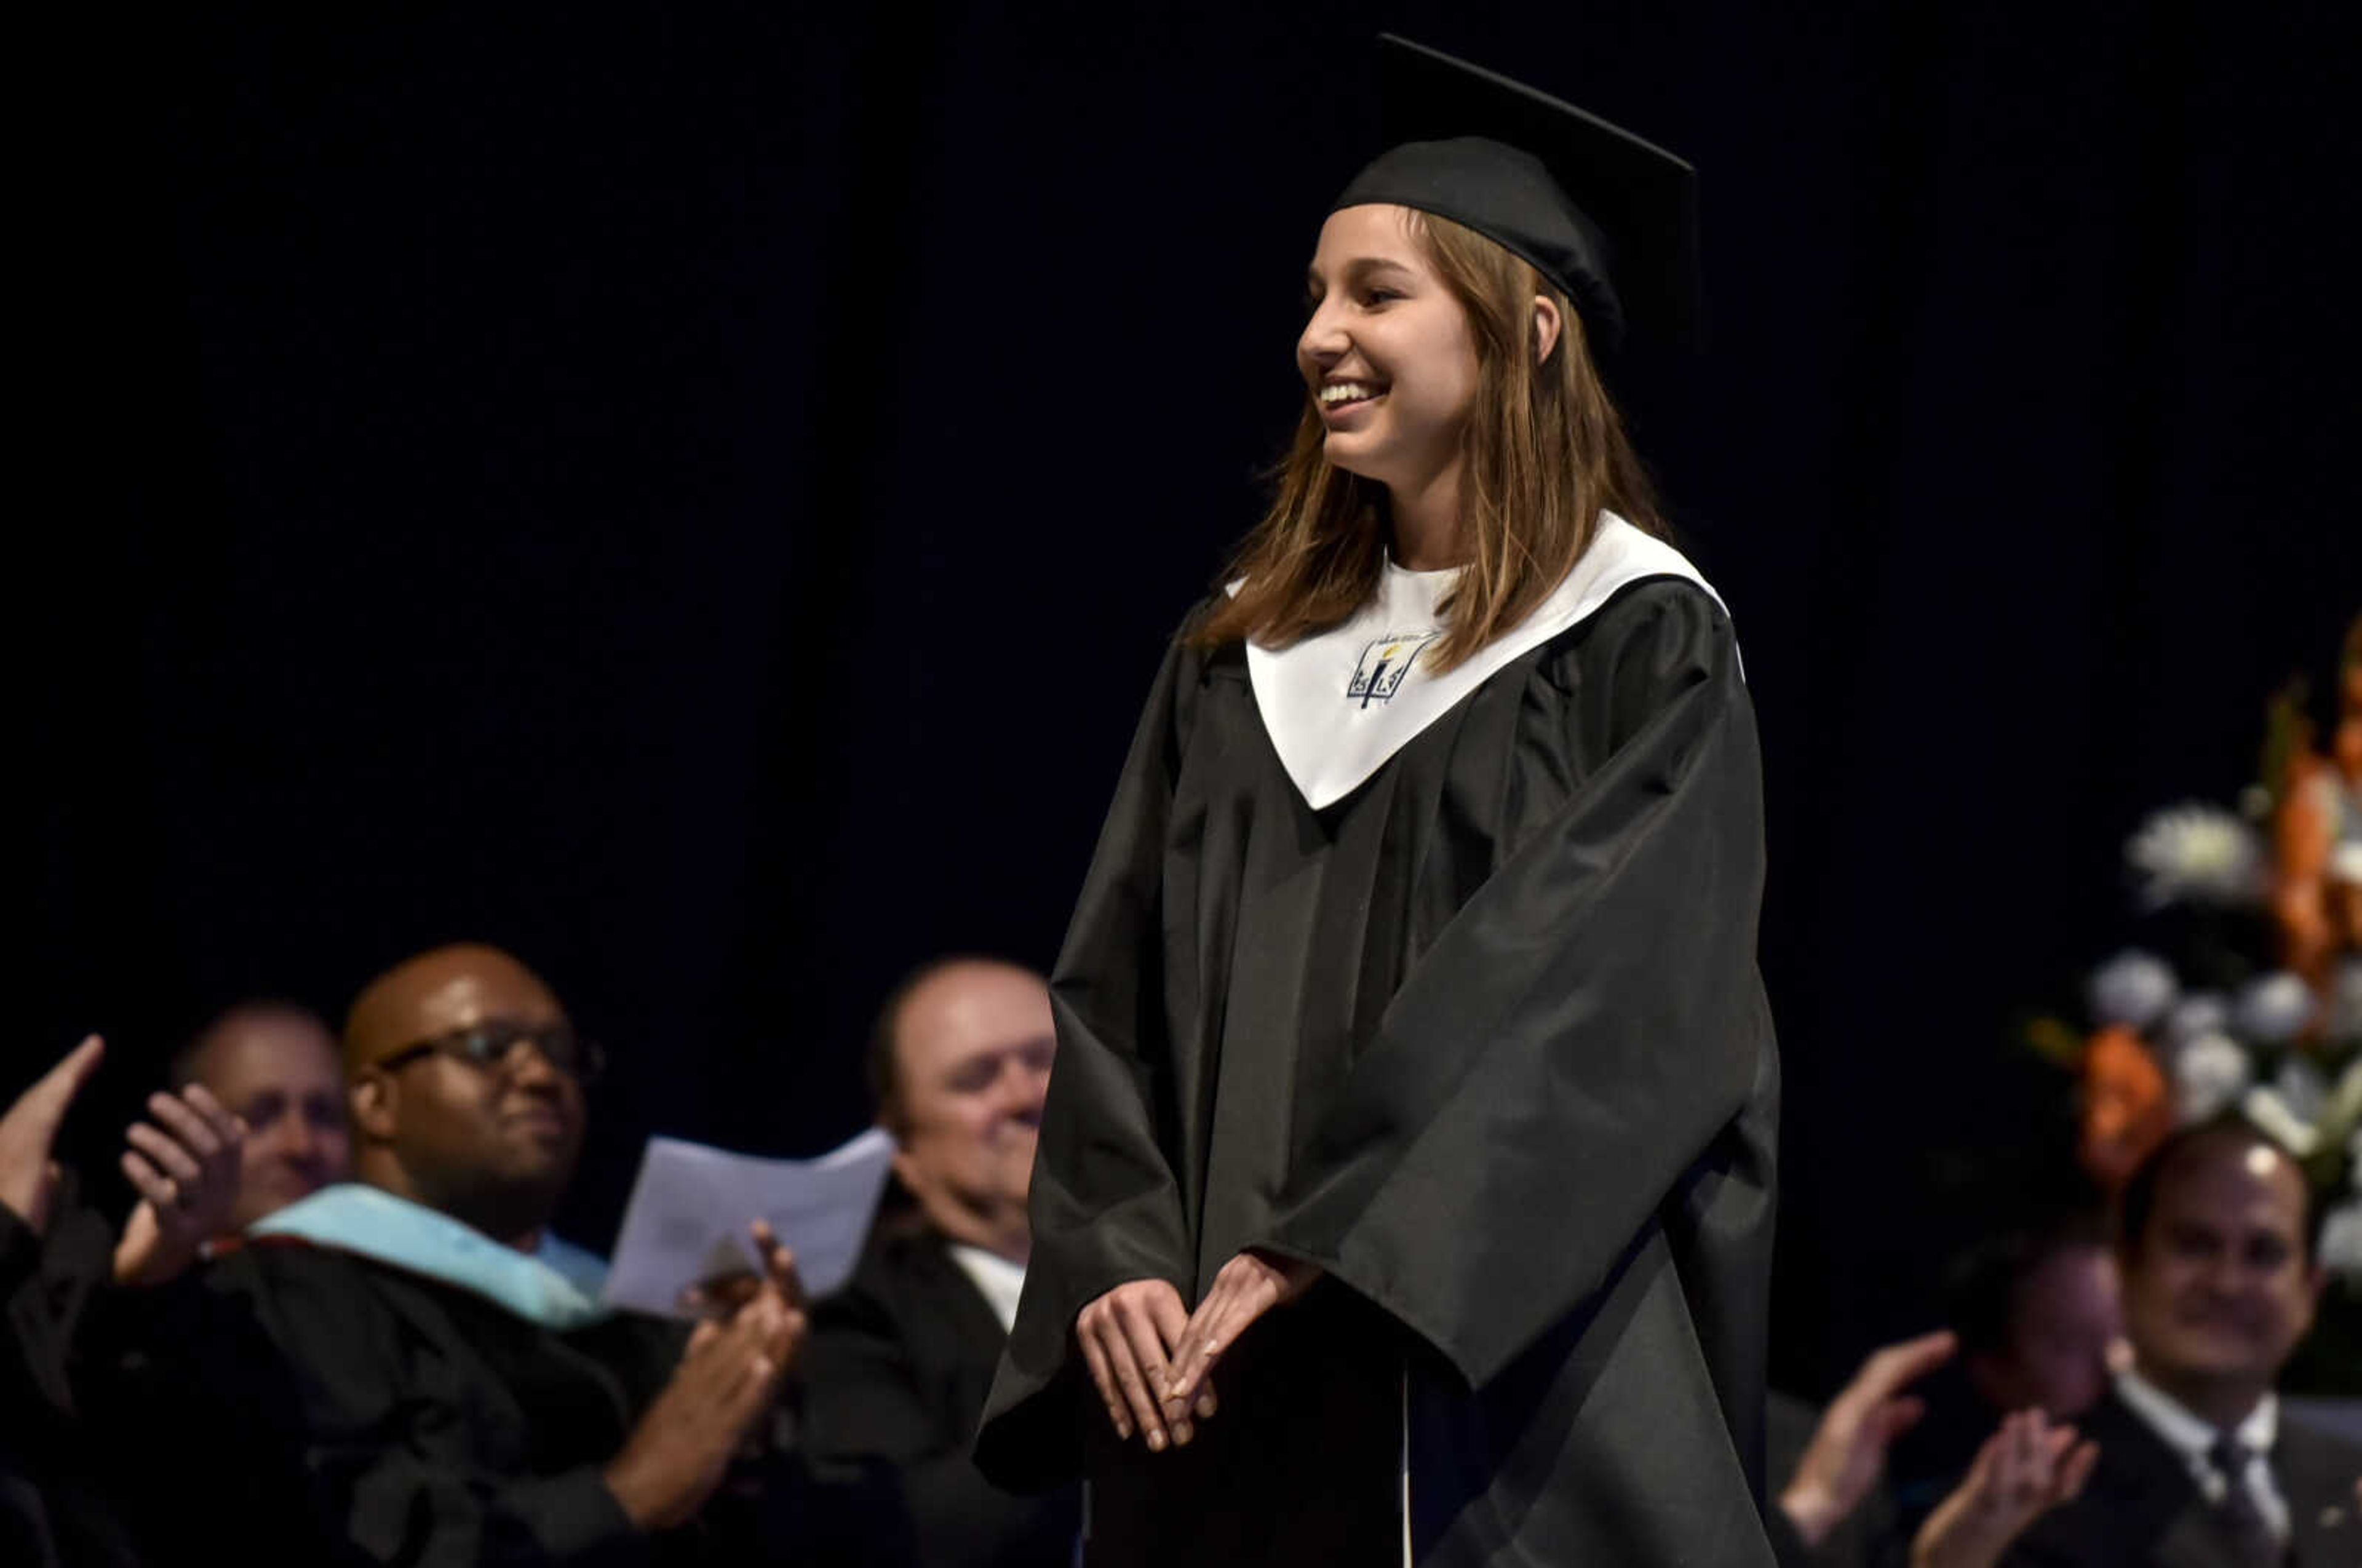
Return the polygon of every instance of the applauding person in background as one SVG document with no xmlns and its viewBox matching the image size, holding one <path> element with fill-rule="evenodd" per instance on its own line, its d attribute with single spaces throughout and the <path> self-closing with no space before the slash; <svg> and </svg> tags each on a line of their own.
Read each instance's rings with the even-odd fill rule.
<svg viewBox="0 0 2362 1568">
<path fill-rule="evenodd" d="M 82 1199 L 78 1177 L 54 1158 L 55 1142 L 74 1099 L 97 1072 L 105 1047 L 93 1035 L 18 1097 L 0 1119 L 0 1303 L 5 1303 L 6 1337 L 0 1347 L 0 1542 L 10 1563 L 127 1564 L 138 1559 L 124 1523 L 123 1490 L 106 1435 L 85 1412 L 115 1346 L 83 1344 L 85 1321 L 101 1315 L 108 1283 L 153 1287 L 171 1282 L 196 1258 L 201 1243 L 225 1228 L 237 1201 L 243 1129 L 203 1088 L 149 1097 L 148 1120 L 130 1128 L 121 1165 L 140 1196 L 120 1240 Z"/>
</svg>

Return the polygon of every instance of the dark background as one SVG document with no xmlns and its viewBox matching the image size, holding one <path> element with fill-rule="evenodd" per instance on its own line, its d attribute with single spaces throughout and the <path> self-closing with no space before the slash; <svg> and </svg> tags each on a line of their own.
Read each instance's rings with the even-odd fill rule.
<svg viewBox="0 0 2362 1568">
<path fill-rule="evenodd" d="M 863 1123 L 856 1047 L 878 996 L 904 968 L 946 948 L 1051 961 L 1144 687 L 1166 635 L 1248 522 L 1302 396 L 1290 368 L 1303 265 L 1328 200 L 1372 148 L 1367 39 L 1384 24 L 1532 80 L 1681 150 L 1702 169 L 1711 348 L 1634 383 L 1637 424 L 1694 554 L 1736 610 L 1765 740 L 1772 865 L 1762 950 L 1788 1063 L 1778 1378 L 1822 1392 L 1874 1338 L 1925 1326 L 1937 1262 L 2055 1143 L 2055 1084 L 2012 1052 L 2012 1018 L 2058 1002 L 2128 928 L 2121 839 L 2155 805 L 2228 797 L 2252 776 L 2266 696 L 2299 668 L 2324 679 L 2362 592 L 2353 296 L 2361 271 L 2349 7 L 1291 5 L 794 7 L 596 4 L 189 7 L 105 13 L 19 65 L 58 93 L 17 195 L 39 387 L 26 470 L 63 481 L 20 520 L 31 731 L 16 757 L 39 802 L 38 908 L 10 1082 L 96 1027 L 118 1054 L 74 1137 L 102 1166 L 136 1093 L 209 1009 L 245 993 L 292 994 L 334 1015 L 370 973 L 427 944 L 473 936 L 520 953 L 620 1056 L 567 1228 L 603 1244 L 649 1132 L 808 1154 Z"/>
</svg>

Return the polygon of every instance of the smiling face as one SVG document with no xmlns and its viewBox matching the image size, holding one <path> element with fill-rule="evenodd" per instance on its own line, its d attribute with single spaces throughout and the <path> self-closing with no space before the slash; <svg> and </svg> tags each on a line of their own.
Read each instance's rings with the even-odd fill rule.
<svg viewBox="0 0 2362 1568">
<path fill-rule="evenodd" d="M 239 1195 L 231 1219 L 238 1231 L 347 1175 L 349 1153 L 345 1086 L 336 1043 L 321 1021 L 298 1008 L 268 1005 L 236 1008 L 211 1025 L 189 1058 L 189 1077 L 205 1087 L 248 1128 L 242 1148 Z"/>
<path fill-rule="evenodd" d="M 1307 281 L 1312 313 L 1297 342 L 1297 360 L 1326 428 L 1323 454 L 1333 466 L 1386 486 L 1398 494 L 1425 492 L 1459 471 L 1462 439 L 1480 383 L 1480 366 L 1467 313 L 1439 273 L 1419 239 L 1416 217 L 1405 207 L 1374 204 L 1341 208 L 1325 221 Z"/>
<path fill-rule="evenodd" d="M 2224 1135 L 2201 1139 L 2158 1172 L 2153 1206 L 2139 1235 L 2129 1239 L 2123 1264 L 2125 1322 L 2141 1372 L 2202 1413 L 2209 1404 L 2234 1410 L 2261 1397 L 2311 1325 L 2323 1276 L 2306 1255 L 2306 1195 L 2301 1174 L 2286 1156 L 2249 1138 Z"/>
<path fill-rule="evenodd" d="M 885 1119 L 898 1143 L 895 1172 L 935 1227 L 952 1239 L 1021 1259 L 1026 1250 L 1026 1204 L 1055 1039 L 1048 992 L 1041 977 L 1009 965 L 959 961 L 934 971 L 904 998 L 893 1021 L 894 1074 Z"/>
<path fill-rule="evenodd" d="M 496 1063 L 479 1065 L 441 1050 L 410 1055 L 411 1047 L 492 1023 L 535 1031 L 565 1026 L 567 1015 L 540 979 L 507 955 L 487 947 L 444 948 L 410 961 L 373 983 L 356 1004 L 345 1043 L 354 1072 L 353 1110 L 361 1178 L 458 1218 L 502 1241 L 522 1243 L 546 1223 L 576 1165 L 586 1121 L 583 1089 L 531 1043 L 519 1043 Z"/>
</svg>

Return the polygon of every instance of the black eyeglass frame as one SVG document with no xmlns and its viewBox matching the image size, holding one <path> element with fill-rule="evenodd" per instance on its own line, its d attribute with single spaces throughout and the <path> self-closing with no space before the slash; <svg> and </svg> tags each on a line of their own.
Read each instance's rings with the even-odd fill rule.
<svg viewBox="0 0 2362 1568">
<path fill-rule="evenodd" d="M 480 1070 L 494 1071 L 503 1068 L 518 1045 L 529 1043 L 551 1067 L 588 1089 L 604 1077 L 605 1055 L 600 1044 L 579 1034 L 568 1022 L 530 1027 L 502 1020 L 489 1020 L 410 1043 L 380 1058 L 370 1066 L 389 1073 L 436 1054 Z"/>
</svg>

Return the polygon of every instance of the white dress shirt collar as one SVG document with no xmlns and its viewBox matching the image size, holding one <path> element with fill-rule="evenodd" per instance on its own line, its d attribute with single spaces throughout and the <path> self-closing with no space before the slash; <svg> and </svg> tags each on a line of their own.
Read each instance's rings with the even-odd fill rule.
<svg viewBox="0 0 2362 1568">
<path fill-rule="evenodd" d="M 2259 1514 L 2279 1540 L 2288 1540 L 2290 1510 L 2273 1480 L 2268 1459 L 2279 1429 L 2277 1395 L 2268 1390 L 2251 1412 L 2232 1430 L 2249 1456 L 2245 1476 L 2224 1477 L 2210 1456 L 2219 1430 L 2134 1369 L 2118 1374 L 2114 1388 L 2125 1404 L 2182 1459 L 2209 1505 L 2221 1503 L 2227 1485 L 2235 1482 L 2246 1487 Z"/>
<path fill-rule="evenodd" d="M 983 1296 L 1006 1332 L 1013 1327 L 1025 1274 L 1025 1266 L 983 1248 L 966 1243 L 951 1242 L 947 1247 L 954 1259 Z"/>
</svg>

